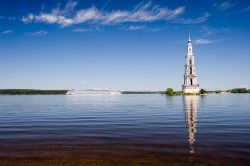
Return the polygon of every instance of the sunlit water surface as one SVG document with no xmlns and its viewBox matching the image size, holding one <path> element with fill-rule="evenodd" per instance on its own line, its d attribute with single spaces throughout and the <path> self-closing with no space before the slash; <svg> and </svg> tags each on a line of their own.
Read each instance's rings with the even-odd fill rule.
<svg viewBox="0 0 250 166">
<path fill-rule="evenodd" d="M 110 96 L 67 96 L 63 95 L 33 96 L 0 96 L 0 156 L 50 156 L 63 154 L 63 148 L 71 149 L 73 153 L 75 149 L 85 151 L 108 153 L 117 153 L 123 151 L 123 153 L 140 152 L 161 153 L 191 155 L 218 155 L 229 156 L 244 160 L 249 159 L 250 153 L 250 94 L 222 94 L 220 95 L 211 95 L 202 97 L 198 96 L 185 96 L 167 97 L 163 95 L 132 95 Z"/>
</svg>

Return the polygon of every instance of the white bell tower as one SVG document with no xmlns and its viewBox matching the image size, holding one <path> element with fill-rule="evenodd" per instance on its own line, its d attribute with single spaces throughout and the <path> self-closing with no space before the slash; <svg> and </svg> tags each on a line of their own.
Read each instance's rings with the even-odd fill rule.
<svg viewBox="0 0 250 166">
<path fill-rule="evenodd" d="M 183 93 L 190 93 L 195 94 L 199 93 L 199 85 L 197 81 L 196 68 L 194 58 L 193 50 L 191 41 L 190 37 L 190 33 L 189 36 L 187 47 L 186 62 L 185 66 L 184 83 L 182 87 L 183 91 Z"/>
</svg>

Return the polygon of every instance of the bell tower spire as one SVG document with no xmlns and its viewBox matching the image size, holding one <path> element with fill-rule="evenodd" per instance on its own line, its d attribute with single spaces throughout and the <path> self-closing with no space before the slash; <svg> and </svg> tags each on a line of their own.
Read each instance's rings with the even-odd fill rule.
<svg viewBox="0 0 250 166">
<path fill-rule="evenodd" d="M 188 42 L 191 42 L 190 34 L 190 30 L 189 32 L 189 37 Z"/>
</svg>

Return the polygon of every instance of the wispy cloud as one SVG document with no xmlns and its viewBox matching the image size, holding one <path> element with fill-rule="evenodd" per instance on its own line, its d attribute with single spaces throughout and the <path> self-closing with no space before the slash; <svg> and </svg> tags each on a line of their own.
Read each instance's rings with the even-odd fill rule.
<svg viewBox="0 0 250 166">
<path fill-rule="evenodd" d="M 78 33 L 85 32 L 97 31 L 101 31 L 101 28 L 99 27 L 95 27 L 91 28 L 92 27 L 88 28 L 76 28 L 71 31 L 74 32 Z"/>
<path fill-rule="evenodd" d="M 198 45 L 211 44 L 224 41 L 229 40 L 234 38 L 235 37 L 230 37 L 230 38 L 216 39 L 213 40 L 209 39 L 199 38 L 201 39 L 194 40 L 194 44 Z"/>
<path fill-rule="evenodd" d="M 227 1 L 226 2 L 222 2 L 219 6 L 221 10 L 226 10 L 234 6 L 231 2 Z"/>
<path fill-rule="evenodd" d="M 108 4 L 109 4 L 111 0 L 107 0 L 104 4 L 101 9 L 104 10 Z"/>
<path fill-rule="evenodd" d="M 12 16 L 7 16 L 9 17 L 5 16 L 0 16 L 0 20 L 3 19 L 13 21 L 17 20 L 16 19 L 16 17 Z"/>
<path fill-rule="evenodd" d="M 131 31 L 141 30 L 145 30 L 146 27 L 144 25 L 136 26 L 130 25 L 132 26 L 124 27 L 124 29 Z"/>
<path fill-rule="evenodd" d="M 65 6 L 64 10 L 60 11 L 58 8 L 58 12 L 61 12 L 61 14 L 66 15 L 70 15 L 71 13 L 77 5 L 79 2 L 77 1 L 73 1 L 72 0 L 68 1 L 68 2 Z"/>
<path fill-rule="evenodd" d="M 8 17 L 5 17 L 9 20 L 14 21 L 16 20 L 16 17 L 12 16 Z"/>
<path fill-rule="evenodd" d="M 204 25 L 204 26 L 201 27 L 201 32 L 205 33 L 204 34 L 204 36 L 210 36 L 214 34 L 225 32 L 229 32 L 231 30 L 228 28 L 216 28 L 209 26 Z"/>
<path fill-rule="evenodd" d="M 11 30 L 10 30 L 4 30 L 6 31 L 2 31 L 1 33 L 2 35 L 11 34 L 15 32 Z"/>
<path fill-rule="evenodd" d="M 210 14 L 211 13 L 205 12 L 201 17 L 195 18 L 181 18 L 176 20 L 176 22 L 184 24 L 198 24 L 204 22 L 209 18 Z"/>
<path fill-rule="evenodd" d="M 125 22 L 150 22 L 160 20 L 172 20 L 176 18 L 182 14 L 185 10 L 185 7 L 182 6 L 172 10 L 171 9 L 159 7 L 158 5 L 153 5 L 152 3 L 148 3 L 144 4 L 142 3 L 138 5 L 131 11 L 123 11 L 117 10 L 119 11 L 113 11 L 110 13 L 105 14 L 103 18 L 103 22 L 109 24 L 113 24 Z"/>
<path fill-rule="evenodd" d="M 129 26 L 125 26 L 121 28 L 122 30 L 133 31 L 138 31 L 153 32 L 157 32 L 165 29 L 169 26 L 162 27 L 156 28 L 158 27 L 151 27 L 144 25 L 131 25 Z"/>
<path fill-rule="evenodd" d="M 30 35 L 37 36 L 44 36 L 48 34 L 48 32 L 43 30 L 42 30 L 35 32 Z"/>
<path fill-rule="evenodd" d="M 213 34 L 215 30 L 213 30 L 215 29 L 207 26 L 202 26 L 201 29 L 202 32 L 204 32 L 205 36 L 209 36 Z"/>
<path fill-rule="evenodd" d="M 81 28 L 76 28 L 71 31 L 76 32 L 84 32 L 89 31 L 89 29 Z"/>
<path fill-rule="evenodd" d="M 236 5 L 229 1 L 223 1 L 225 2 L 218 3 L 214 3 L 214 6 L 218 8 L 219 9 L 224 11 L 233 7 L 234 6 Z"/>
<path fill-rule="evenodd" d="M 245 12 L 250 11 L 250 6 L 248 7 L 247 7 L 241 10 L 241 12 Z"/>
<path fill-rule="evenodd" d="M 198 39 L 194 41 L 194 44 L 200 45 L 203 44 L 210 44 L 215 42 L 213 40 L 203 39 Z"/>
<path fill-rule="evenodd" d="M 141 3 L 136 6 L 131 10 L 115 10 L 107 12 L 98 9 L 94 6 L 84 9 L 79 10 L 75 12 L 73 11 L 78 2 L 69 1 L 62 10 L 58 7 L 51 10 L 53 11 L 46 13 L 47 12 L 42 12 L 38 15 L 31 13 L 21 18 L 24 23 L 39 22 L 50 24 L 57 24 L 62 27 L 79 24 L 86 23 L 92 23 L 106 25 L 111 25 L 123 23 L 128 22 L 149 22 L 163 20 L 173 20 L 179 17 L 185 11 L 185 7 L 181 6 L 174 9 L 170 9 L 166 7 L 161 7 L 157 5 L 153 5 L 151 2 L 147 3 Z"/>
</svg>

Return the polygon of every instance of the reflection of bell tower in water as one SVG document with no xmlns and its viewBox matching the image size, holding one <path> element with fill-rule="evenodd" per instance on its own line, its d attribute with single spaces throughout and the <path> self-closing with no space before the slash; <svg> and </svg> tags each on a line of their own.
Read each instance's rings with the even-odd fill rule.
<svg viewBox="0 0 250 166">
<path fill-rule="evenodd" d="M 197 115 L 199 99 L 199 96 L 192 95 L 194 96 L 183 96 L 183 100 L 184 106 L 185 115 L 186 125 L 188 133 L 188 140 L 190 148 L 189 150 L 191 154 L 195 153 L 194 147 L 195 137 L 196 129 Z"/>
</svg>

